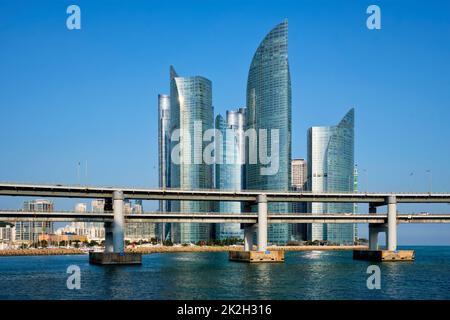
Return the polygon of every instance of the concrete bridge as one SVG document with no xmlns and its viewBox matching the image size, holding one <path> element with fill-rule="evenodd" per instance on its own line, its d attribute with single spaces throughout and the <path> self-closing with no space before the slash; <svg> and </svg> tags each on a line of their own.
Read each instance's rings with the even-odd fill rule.
<svg viewBox="0 0 450 320">
<path fill-rule="evenodd" d="M 259 252 L 265 252 L 267 248 L 267 231 L 268 223 L 369 223 L 369 250 L 376 251 L 378 247 L 378 233 L 386 232 L 387 252 L 397 252 L 397 223 L 446 223 L 450 222 L 450 215 L 444 214 L 439 215 L 397 214 L 397 203 L 450 203 L 450 193 L 316 193 L 310 192 L 246 191 L 198 190 L 164 189 L 143 189 L 81 186 L 45 185 L 0 183 L 0 196 L 26 196 L 80 198 L 104 198 L 112 204 L 112 211 L 101 214 L 71 213 L 58 212 L 50 213 L 22 212 L 6 211 L 0 212 L 0 220 L 11 221 L 21 219 L 60 219 L 64 221 L 90 219 L 90 221 L 103 221 L 105 225 L 105 252 L 124 253 L 124 229 L 125 221 L 180 222 L 208 222 L 212 223 L 241 222 L 244 227 L 244 245 L 246 252 L 252 248 L 253 231 L 257 230 L 257 246 Z M 241 201 L 257 204 L 257 213 L 230 214 L 216 213 L 162 213 L 131 215 L 124 216 L 123 204 L 125 198 L 147 200 L 182 200 L 205 201 Z M 268 202 L 324 202 L 369 203 L 369 215 L 337 214 L 315 215 L 303 214 L 268 214 Z M 377 207 L 387 205 L 387 214 L 377 214 Z"/>
<path fill-rule="evenodd" d="M 125 214 L 124 218 L 126 222 L 136 222 L 140 223 L 144 222 L 159 223 L 239 223 L 258 224 L 258 213 L 234 213 L 200 212 L 196 213 L 154 212 L 148 212 L 140 214 Z M 0 221 L 13 223 L 32 220 L 38 222 L 48 221 L 53 222 L 97 222 L 102 223 L 115 221 L 113 212 L 86 212 L 62 211 L 42 212 L 18 210 L 0 210 Z M 371 224 L 382 224 L 387 223 L 388 214 L 382 213 L 379 214 L 353 213 L 320 214 L 304 213 L 292 213 L 288 214 L 272 213 L 267 214 L 268 223 L 348 223 Z M 397 214 L 397 224 L 402 223 L 450 223 L 450 214 L 406 213 L 401 214 Z"/>
</svg>

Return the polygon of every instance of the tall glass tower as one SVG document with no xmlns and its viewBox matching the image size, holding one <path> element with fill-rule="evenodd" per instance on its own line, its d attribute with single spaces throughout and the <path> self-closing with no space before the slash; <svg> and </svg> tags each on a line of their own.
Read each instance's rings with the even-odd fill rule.
<svg viewBox="0 0 450 320">
<path fill-rule="evenodd" d="M 216 167 L 215 176 L 217 189 L 239 191 L 244 187 L 244 163 L 245 149 L 244 140 L 245 120 L 246 108 L 240 108 L 235 111 L 227 111 L 225 120 L 220 114 L 216 118 L 216 128 L 220 133 L 222 139 L 216 139 Z M 229 238 L 243 238 L 243 230 L 241 230 L 239 222 L 231 224 L 217 224 L 215 232 L 216 239 L 223 240 Z M 217 202 L 217 206 L 216 211 L 226 213 L 241 213 L 241 202 Z"/>
<path fill-rule="evenodd" d="M 261 175 L 261 168 L 267 167 L 258 159 L 258 164 L 250 164 L 246 160 L 246 189 L 273 190 L 289 191 L 291 182 L 291 90 L 291 85 L 288 58 L 288 22 L 285 20 L 268 33 L 257 49 L 252 60 L 248 76 L 247 89 L 247 130 L 255 129 L 258 134 L 258 148 L 263 143 L 267 143 L 267 154 L 277 153 L 279 158 L 279 168 L 275 174 L 267 175 Z M 289 229 L 287 224 L 269 225 L 269 242 L 276 243 L 285 243 L 289 238 Z M 290 212 L 291 205 L 284 203 L 270 203 L 269 212 Z M 279 135 L 279 150 L 271 150 L 271 130 L 278 129 Z M 267 129 L 267 139 L 261 139 L 260 129 Z M 246 143 L 246 155 L 249 155 L 249 147 Z"/>
<path fill-rule="evenodd" d="M 308 190 L 315 192 L 340 192 L 345 191 L 352 192 L 354 189 L 354 109 L 351 109 L 345 116 L 337 126 L 325 127 L 311 127 L 308 131 L 307 143 L 308 145 L 308 159 L 307 163 L 308 171 Z M 308 228 L 308 239 L 313 241 L 316 240 L 328 240 L 329 242 L 341 244 L 349 244 L 353 243 L 355 236 L 355 231 L 354 224 L 310 224 Z M 311 203 L 309 206 L 311 213 L 350 213 L 354 211 L 353 203 Z"/>
<path fill-rule="evenodd" d="M 170 163 L 169 159 L 170 151 L 170 96 L 162 94 L 158 94 L 158 143 L 159 165 L 159 188 L 165 188 L 170 187 Z M 170 224 L 162 223 L 157 225 L 157 237 L 160 237 L 164 241 L 170 233 Z M 159 200 L 159 212 L 169 212 L 170 210 L 169 206 L 170 202 L 169 201 Z"/>
<path fill-rule="evenodd" d="M 170 131 L 171 135 L 170 148 L 170 187 L 190 190 L 197 189 L 213 189 L 213 164 L 206 163 L 203 158 L 203 152 L 210 143 L 203 141 L 203 134 L 206 130 L 214 128 L 212 100 L 212 81 L 200 76 L 186 77 L 179 77 L 171 66 L 170 75 Z M 193 243 L 210 240 L 211 230 L 210 224 L 190 223 L 171 223 L 171 238 L 174 243 Z M 170 206 L 171 212 L 211 212 L 211 204 L 206 201 L 171 201 Z"/>
</svg>

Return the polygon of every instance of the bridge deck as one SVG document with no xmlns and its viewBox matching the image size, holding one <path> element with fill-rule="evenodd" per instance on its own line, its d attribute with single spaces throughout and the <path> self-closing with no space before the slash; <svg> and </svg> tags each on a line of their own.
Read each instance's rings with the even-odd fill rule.
<svg viewBox="0 0 450 320">
<path fill-rule="evenodd" d="M 169 213 L 151 212 L 153 213 L 133 214 L 124 215 L 127 222 L 152 222 L 157 223 L 162 222 L 185 223 L 257 223 L 257 213 L 243 213 L 239 214 L 225 213 Z M 58 211 L 56 212 L 36 212 L 24 211 L 4 210 L 0 212 L 0 221 L 10 222 L 12 223 L 20 221 L 40 221 L 69 222 L 73 221 L 80 222 L 98 222 L 113 221 L 113 212 L 97 213 L 85 213 Z M 372 223 L 387 223 L 387 214 L 354 214 L 350 213 L 332 214 L 303 214 L 299 213 L 285 214 L 277 214 L 273 213 L 268 215 L 268 222 L 271 223 Z M 450 214 L 398 214 L 397 219 L 398 223 L 450 223 Z"/>
<path fill-rule="evenodd" d="M 245 191 L 201 190 L 161 189 L 130 188 L 110 187 L 56 185 L 32 184 L 0 183 L 0 196 L 17 196 L 50 197 L 81 198 L 111 198 L 114 190 L 122 190 L 125 198 L 131 199 L 152 200 L 177 200 L 220 201 L 240 201 L 255 202 L 258 194 L 265 193 L 269 202 L 335 202 L 358 203 L 371 203 L 381 205 L 385 204 L 387 196 L 396 195 L 398 203 L 450 203 L 450 193 L 355 193 L 349 192 L 323 193 L 303 192 L 285 191 L 287 192 L 260 190 L 250 191 Z"/>
</svg>

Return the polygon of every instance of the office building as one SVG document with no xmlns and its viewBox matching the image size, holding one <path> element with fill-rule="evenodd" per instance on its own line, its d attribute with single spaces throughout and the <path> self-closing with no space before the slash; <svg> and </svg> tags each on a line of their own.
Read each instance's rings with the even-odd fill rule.
<svg viewBox="0 0 450 320">
<path fill-rule="evenodd" d="M 244 183 L 244 164 L 245 148 L 244 141 L 245 119 L 245 108 L 240 108 L 235 111 L 227 111 L 225 120 L 220 114 L 216 118 L 216 128 L 220 134 L 220 138 L 216 139 L 216 158 L 215 177 L 216 181 L 215 185 L 217 189 L 238 191 L 243 189 Z M 220 240 L 235 238 L 243 238 L 243 232 L 239 223 L 232 223 L 228 224 L 216 224 L 215 237 Z M 235 202 L 227 201 L 225 202 L 216 202 L 217 212 L 228 213 L 241 213 L 241 202 Z"/>
<path fill-rule="evenodd" d="M 157 237 L 156 232 L 155 223 L 149 222 L 127 222 L 125 228 L 125 239 L 131 241 L 137 241 L 144 240 L 149 241 Z M 124 204 L 124 214 L 143 214 L 143 209 L 142 200 L 137 200 L 133 201 L 125 199 Z"/>
<path fill-rule="evenodd" d="M 305 159 L 292 159 L 291 166 L 292 190 L 301 192 L 305 190 L 306 186 L 307 178 L 307 165 Z M 302 241 L 307 239 L 307 224 L 290 224 L 291 232 L 290 230 L 292 240 Z M 303 202 L 292 203 L 292 212 L 301 213 L 307 213 L 307 204 Z"/>
<path fill-rule="evenodd" d="M 192 189 L 213 189 L 213 175 L 214 163 L 208 164 L 203 158 L 203 152 L 209 143 L 203 140 L 203 134 L 207 129 L 214 129 L 212 99 L 212 86 L 211 81 L 201 76 L 185 77 L 179 77 L 171 66 L 170 75 L 170 131 L 171 135 L 170 172 L 170 188 Z M 195 223 L 171 223 L 171 240 L 176 243 L 196 243 L 200 241 L 208 241 L 211 237 L 212 229 L 209 224 Z M 171 201 L 170 206 L 171 212 L 211 212 L 211 203 L 204 201 Z"/>
<path fill-rule="evenodd" d="M 15 223 L 15 241 L 29 244 L 36 243 L 40 234 L 49 233 L 53 233 L 53 222 L 27 221 L 23 221 Z M 52 212 L 54 208 L 53 202 L 48 200 L 38 199 L 40 200 L 25 201 L 23 205 L 23 211 L 44 212 Z"/>
<path fill-rule="evenodd" d="M 267 145 L 267 154 L 279 158 L 272 161 L 273 170 L 263 171 L 271 166 L 263 163 L 259 157 L 257 164 L 251 164 L 249 156 L 252 151 L 251 145 L 246 142 L 246 189 L 273 190 L 288 191 L 291 187 L 291 86 L 288 57 L 288 22 L 285 20 L 268 33 L 257 49 L 252 60 L 248 75 L 247 90 L 247 111 L 246 130 L 255 130 L 258 135 L 258 146 Z M 288 224 L 270 224 L 268 234 L 270 243 L 285 243 L 290 238 Z M 291 211 L 291 205 L 286 203 L 271 203 L 268 210 L 273 213 L 287 213 Z M 272 132 L 278 132 L 278 141 L 272 141 Z M 266 138 L 260 134 L 260 130 L 267 130 Z M 276 149 L 271 151 L 274 142 Z"/>
<path fill-rule="evenodd" d="M 163 189 L 170 187 L 170 114 L 170 96 L 162 94 L 158 95 L 158 138 L 159 170 L 159 187 Z M 159 223 L 157 226 L 157 236 L 164 241 L 170 237 L 170 223 Z M 171 201 L 159 200 L 159 212 L 169 212 L 170 210 L 169 205 Z"/>
<path fill-rule="evenodd" d="M 337 126 L 325 127 L 311 127 L 308 131 L 307 143 L 308 145 L 308 158 L 307 162 L 308 172 L 308 189 L 314 192 L 337 192 L 354 191 L 354 109 L 351 109 L 345 116 Z M 308 227 L 308 236 L 309 240 L 326 240 L 331 243 L 344 244 L 349 244 L 353 243 L 355 236 L 355 228 L 353 224 L 310 224 Z M 308 206 L 313 214 L 328 213 L 351 213 L 354 209 L 353 204 L 349 203 L 312 203 Z"/>
</svg>

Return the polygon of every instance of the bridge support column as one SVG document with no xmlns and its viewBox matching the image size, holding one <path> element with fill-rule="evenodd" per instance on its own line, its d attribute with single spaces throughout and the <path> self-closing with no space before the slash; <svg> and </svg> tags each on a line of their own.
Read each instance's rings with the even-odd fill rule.
<svg viewBox="0 0 450 320">
<path fill-rule="evenodd" d="M 114 251 L 113 248 L 113 229 L 112 222 L 106 222 L 104 223 L 105 235 L 105 252 L 109 253 Z"/>
<path fill-rule="evenodd" d="M 114 253 L 120 253 L 124 252 L 124 227 L 125 223 L 123 209 L 123 201 L 124 199 L 122 191 L 114 191 L 113 196 L 113 208 L 114 216 L 113 231 L 113 235 Z"/>
<path fill-rule="evenodd" d="M 369 224 L 369 250 L 353 250 L 353 258 L 359 260 L 365 260 L 382 262 L 385 261 L 411 261 L 415 259 L 415 254 L 414 250 L 397 250 L 397 203 L 395 194 L 386 198 L 387 210 L 387 223 L 379 224 Z M 377 241 L 378 232 L 386 232 L 386 250 L 378 250 Z M 371 205 L 369 208 L 369 213 L 375 213 L 376 211 Z"/>
<path fill-rule="evenodd" d="M 396 251 L 397 249 L 397 205 L 396 196 L 392 195 L 388 197 L 388 212 L 387 235 L 387 247 L 388 251 Z"/>
<path fill-rule="evenodd" d="M 267 251 L 268 227 L 268 211 L 267 194 L 261 194 L 257 196 L 258 216 L 257 226 L 258 230 L 257 235 L 257 251 L 252 251 L 252 241 L 254 225 L 244 225 L 244 251 L 229 251 L 229 260 L 234 261 L 253 263 L 265 263 L 284 262 L 284 251 L 279 250 L 275 251 Z"/>
<path fill-rule="evenodd" d="M 111 222 L 105 223 L 105 252 L 89 252 L 89 262 L 93 264 L 106 265 L 127 265 L 142 264 L 142 255 L 139 253 L 124 252 L 124 231 L 125 221 L 123 207 L 124 196 L 122 191 L 113 191 L 113 204 L 114 221 L 111 226 Z"/>
<path fill-rule="evenodd" d="M 248 251 L 252 250 L 253 246 L 253 235 L 255 227 L 254 225 L 246 225 L 244 228 L 244 251 Z"/>
<path fill-rule="evenodd" d="M 378 250 L 378 236 L 379 230 L 378 226 L 377 226 L 373 224 L 369 224 L 369 250 Z M 376 214 L 377 210 L 375 205 L 371 204 L 369 204 L 369 214 Z"/>
<path fill-rule="evenodd" d="M 268 212 L 267 196 L 264 194 L 262 194 L 257 196 L 258 210 L 258 251 L 266 251 L 267 247 L 267 240 L 268 229 L 267 216 Z"/>
<path fill-rule="evenodd" d="M 369 224 L 369 250 L 378 250 L 378 235 L 379 231 L 378 227 L 372 224 Z"/>
</svg>

